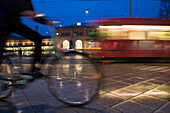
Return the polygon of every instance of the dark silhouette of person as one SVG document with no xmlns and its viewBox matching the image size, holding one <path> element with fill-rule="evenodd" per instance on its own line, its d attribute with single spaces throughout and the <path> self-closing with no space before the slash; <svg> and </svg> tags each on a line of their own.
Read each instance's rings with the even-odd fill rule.
<svg viewBox="0 0 170 113">
<path fill-rule="evenodd" d="M 36 70 L 35 64 L 38 62 L 38 63 L 42 62 L 40 61 L 41 53 L 41 47 L 42 39 L 43 37 L 37 32 L 33 30 L 21 22 L 20 17 L 23 16 L 29 17 L 31 19 L 42 24 L 49 25 L 53 26 L 52 25 L 54 24 L 50 21 L 48 21 L 42 16 L 38 16 L 41 14 L 37 14 L 34 9 L 32 5 L 31 0 L 0 0 L 0 60 L 1 58 L 3 53 L 3 49 L 5 44 L 8 37 L 11 33 L 15 33 L 24 37 L 34 42 L 35 44 L 34 55 L 34 59 L 32 63 L 32 68 L 31 70 L 32 72 Z"/>
<path fill-rule="evenodd" d="M 22 51 L 21 47 L 18 51 L 19 56 L 20 60 L 22 57 Z"/>
<path fill-rule="evenodd" d="M 74 41 L 70 40 L 70 45 L 69 49 L 73 49 L 73 42 Z"/>
</svg>

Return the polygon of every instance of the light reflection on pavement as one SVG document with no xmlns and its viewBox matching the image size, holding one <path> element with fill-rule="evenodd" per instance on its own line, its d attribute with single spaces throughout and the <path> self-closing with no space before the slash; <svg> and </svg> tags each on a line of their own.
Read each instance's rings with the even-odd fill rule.
<svg viewBox="0 0 170 113">
<path fill-rule="evenodd" d="M 17 111 L 28 111 L 31 113 L 52 112 L 50 113 L 57 112 L 61 112 L 59 111 L 66 112 L 77 113 L 81 112 L 84 113 L 88 112 L 93 113 L 99 112 L 100 113 L 155 113 L 170 113 L 170 64 L 168 63 L 118 63 L 114 64 L 97 64 L 102 72 L 102 76 L 101 85 L 100 89 L 99 94 L 93 101 L 85 105 L 80 108 L 67 106 L 53 98 L 47 89 L 45 81 L 40 79 L 29 85 L 26 89 L 22 90 L 15 91 L 13 96 L 6 100 L 11 102 L 16 107 Z M 29 65 L 30 64 L 24 64 L 23 67 L 27 72 Z M 81 82 L 77 82 L 77 86 L 82 86 Z M 58 83 L 62 86 L 64 83 Z"/>
</svg>

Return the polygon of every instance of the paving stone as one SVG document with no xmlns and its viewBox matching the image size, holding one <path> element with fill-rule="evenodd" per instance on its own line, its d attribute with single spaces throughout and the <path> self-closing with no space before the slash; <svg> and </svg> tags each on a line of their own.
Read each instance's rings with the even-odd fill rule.
<svg viewBox="0 0 170 113">
<path fill-rule="evenodd" d="M 160 80 L 152 79 L 148 81 L 147 82 L 160 85 L 164 84 L 165 82 Z"/>
<path fill-rule="evenodd" d="M 115 105 L 124 101 L 121 97 L 120 99 L 119 97 L 109 93 L 107 93 L 102 95 L 97 99 L 99 100 L 96 100 L 102 104 L 106 105 L 107 106 L 111 106 Z"/>
<path fill-rule="evenodd" d="M 170 101 L 169 103 L 160 108 L 160 110 L 166 113 L 170 113 Z"/>
<path fill-rule="evenodd" d="M 116 95 L 120 97 L 121 98 L 125 99 L 129 99 L 137 96 L 141 94 L 142 92 L 135 91 L 129 90 L 125 88 L 120 89 L 115 91 L 109 92 Z"/>
<path fill-rule="evenodd" d="M 154 88 L 158 86 L 157 85 L 146 82 L 143 82 L 138 84 L 132 85 L 126 88 L 134 91 L 145 92 L 146 91 Z"/>
<path fill-rule="evenodd" d="M 34 99 L 44 98 L 52 96 L 50 92 L 46 89 L 42 89 L 36 88 L 38 89 L 31 91 L 33 90 L 25 91 L 24 92 L 25 96 L 30 100 L 36 100 Z"/>
<path fill-rule="evenodd" d="M 93 100 L 93 101 L 87 104 L 82 106 L 84 109 L 93 109 L 93 111 L 99 111 L 107 108 L 108 106 L 105 105 L 100 103 L 100 102 Z"/>
<path fill-rule="evenodd" d="M 31 106 L 35 112 L 39 112 L 49 110 L 47 109 L 52 109 L 53 107 L 53 109 L 60 106 L 64 106 L 64 104 L 60 102 L 53 97 L 45 97 L 47 98 L 43 98 L 39 99 L 41 98 L 35 100 L 31 100 L 30 102 Z"/>
<path fill-rule="evenodd" d="M 77 113 L 76 110 L 75 110 L 71 107 L 64 106 L 66 107 L 64 107 L 63 105 L 62 107 L 58 107 L 51 109 L 47 109 L 43 111 L 37 112 L 38 113 Z"/>
<path fill-rule="evenodd" d="M 112 84 L 109 84 L 105 85 L 100 87 L 102 88 L 99 88 L 105 92 L 109 92 L 119 89 L 119 85 L 118 87 L 116 87 Z"/>
<path fill-rule="evenodd" d="M 159 110 L 158 110 L 153 113 L 166 113 Z"/>
<path fill-rule="evenodd" d="M 27 103 L 19 103 L 15 105 L 16 111 L 14 112 L 21 113 L 34 113 L 34 112 L 30 104 L 28 103 L 30 102 L 25 102 Z"/>
<path fill-rule="evenodd" d="M 116 110 L 112 108 L 110 108 L 97 112 L 100 113 L 120 113 L 122 112 L 116 111 Z"/>
<path fill-rule="evenodd" d="M 165 92 L 157 89 L 152 89 L 154 90 L 151 90 L 147 92 L 143 93 L 146 95 L 152 96 L 156 98 L 166 100 L 166 101 L 170 101 L 170 93 Z"/>
<path fill-rule="evenodd" d="M 164 85 L 163 85 L 157 88 L 157 89 L 165 92 L 170 93 L 170 84 L 166 84 Z"/>
<path fill-rule="evenodd" d="M 8 101 L 15 104 L 20 103 L 24 103 L 28 101 L 26 97 L 25 96 L 22 91 L 18 90 L 16 92 L 14 91 L 11 96 L 6 99 Z"/>
<path fill-rule="evenodd" d="M 124 79 L 123 82 L 131 84 L 135 84 L 141 82 L 141 80 L 140 79 L 132 78 L 130 79 Z"/>
<path fill-rule="evenodd" d="M 120 88 L 126 87 L 130 85 L 130 84 L 125 83 L 121 82 L 112 82 L 110 83 L 105 85 L 101 85 L 101 90 L 103 90 L 107 92 L 111 92 Z"/>
<path fill-rule="evenodd" d="M 154 108 L 155 110 L 159 108 L 168 102 L 168 101 L 163 100 L 159 99 L 144 95 L 142 95 L 137 97 L 136 97 L 132 99 L 131 100 L 135 101 L 144 105 L 147 106 Z"/>
<path fill-rule="evenodd" d="M 76 107 L 72 108 L 77 112 L 75 113 L 97 113 L 97 110 L 93 109 L 88 108 L 90 109 L 87 108 L 85 109 L 81 107 Z"/>
<path fill-rule="evenodd" d="M 155 110 L 151 108 L 140 104 L 133 102 L 127 101 L 125 102 L 124 102 L 113 107 L 115 109 L 121 112 L 126 113 L 151 113 Z"/>
</svg>

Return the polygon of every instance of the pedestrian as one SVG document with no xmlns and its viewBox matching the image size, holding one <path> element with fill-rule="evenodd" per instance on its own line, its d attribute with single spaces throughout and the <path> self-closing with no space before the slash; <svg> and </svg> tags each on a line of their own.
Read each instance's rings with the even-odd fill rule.
<svg viewBox="0 0 170 113">
<path fill-rule="evenodd" d="M 18 51 L 19 57 L 19 59 L 22 59 L 22 51 L 21 47 Z"/>
<path fill-rule="evenodd" d="M 70 45 L 69 49 L 73 49 L 73 42 L 74 41 L 70 40 Z"/>
</svg>

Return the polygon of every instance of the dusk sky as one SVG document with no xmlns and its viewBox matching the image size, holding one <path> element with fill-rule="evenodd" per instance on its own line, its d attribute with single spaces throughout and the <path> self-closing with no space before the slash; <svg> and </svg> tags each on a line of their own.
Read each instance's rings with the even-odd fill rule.
<svg viewBox="0 0 170 113">
<path fill-rule="evenodd" d="M 98 20 L 100 17 L 101 19 L 108 18 L 129 18 L 130 16 L 130 0 L 32 0 L 33 5 L 36 11 L 36 12 L 45 14 L 47 16 L 52 20 L 59 21 L 62 26 L 66 26 L 74 24 L 78 22 L 82 22 L 83 23 L 90 20 Z M 158 14 L 160 6 L 160 0 L 131 0 L 132 2 L 132 8 L 131 6 L 132 12 L 132 18 L 158 18 Z M 46 33 L 48 31 L 48 27 L 44 25 L 39 24 L 30 20 L 26 18 L 22 18 L 22 21 L 33 29 L 35 29 L 35 25 L 39 25 L 39 32 L 43 35 L 48 35 L 50 34 Z M 88 15 L 85 12 L 87 8 L 89 11 Z"/>
</svg>

